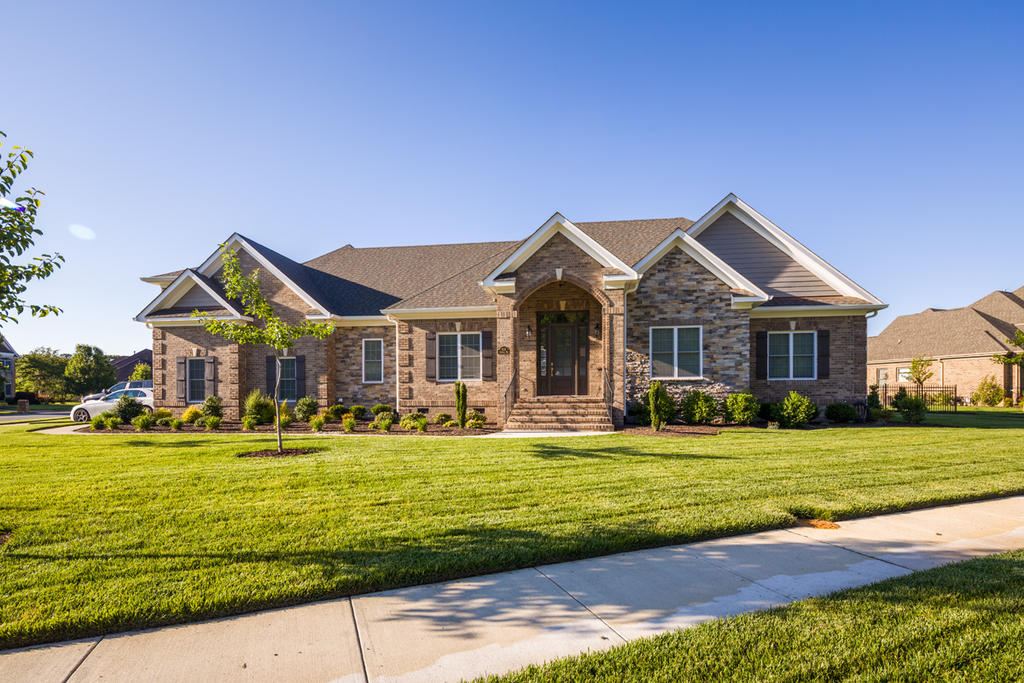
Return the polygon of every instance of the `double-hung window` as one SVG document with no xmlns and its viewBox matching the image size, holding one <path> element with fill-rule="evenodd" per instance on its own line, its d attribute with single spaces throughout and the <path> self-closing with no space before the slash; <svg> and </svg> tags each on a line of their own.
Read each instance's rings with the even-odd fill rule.
<svg viewBox="0 0 1024 683">
<path fill-rule="evenodd" d="M 768 337 L 768 380 L 815 379 L 817 362 L 817 332 L 769 332 Z"/>
<path fill-rule="evenodd" d="M 364 339 L 362 343 L 363 363 L 363 383 L 383 383 L 383 339 Z"/>
<path fill-rule="evenodd" d="M 192 403 L 202 402 L 206 399 L 205 390 L 205 378 L 206 358 L 187 358 L 187 402 Z"/>
<path fill-rule="evenodd" d="M 650 376 L 655 379 L 700 379 L 703 373 L 702 362 L 702 326 L 676 326 L 672 327 L 650 327 Z"/>
<path fill-rule="evenodd" d="M 280 360 L 280 371 L 279 400 L 288 400 L 293 401 L 297 399 L 296 362 L 295 357 L 282 357 Z"/>
<path fill-rule="evenodd" d="M 470 333 L 443 333 L 437 335 L 438 350 L 437 355 L 438 362 L 437 375 L 439 381 L 470 380 L 481 380 L 482 374 L 481 334 L 477 332 Z"/>
</svg>

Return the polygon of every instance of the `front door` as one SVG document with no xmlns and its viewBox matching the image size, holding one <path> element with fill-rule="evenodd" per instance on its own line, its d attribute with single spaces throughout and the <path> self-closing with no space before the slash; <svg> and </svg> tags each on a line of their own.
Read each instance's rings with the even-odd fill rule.
<svg viewBox="0 0 1024 683">
<path fill-rule="evenodd" d="M 588 357 L 588 312 L 538 313 L 537 395 L 568 395 L 588 393 L 587 373 Z"/>
</svg>

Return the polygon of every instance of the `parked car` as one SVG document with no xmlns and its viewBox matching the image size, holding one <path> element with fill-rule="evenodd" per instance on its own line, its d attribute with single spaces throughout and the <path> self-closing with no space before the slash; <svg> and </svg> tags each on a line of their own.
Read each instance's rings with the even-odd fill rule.
<svg viewBox="0 0 1024 683">
<path fill-rule="evenodd" d="M 134 397 L 142 404 L 145 412 L 152 412 L 154 404 L 153 399 L 153 392 L 151 388 L 145 389 L 126 389 L 110 393 L 99 399 L 90 400 L 74 406 L 70 412 L 71 420 L 78 422 L 84 422 L 111 409 L 120 397 L 125 395 Z"/>
<path fill-rule="evenodd" d="M 84 396 L 80 399 L 84 402 L 101 399 L 110 394 L 128 389 L 153 389 L 153 383 L 151 379 L 149 380 L 139 380 L 119 382 L 100 392 Z"/>
</svg>

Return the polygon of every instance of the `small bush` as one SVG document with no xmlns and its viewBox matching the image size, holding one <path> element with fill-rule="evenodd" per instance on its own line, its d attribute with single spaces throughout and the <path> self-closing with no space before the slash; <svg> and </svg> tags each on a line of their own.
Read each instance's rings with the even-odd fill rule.
<svg viewBox="0 0 1024 683">
<path fill-rule="evenodd" d="M 416 425 L 417 431 L 424 433 L 427 431 L 429 422 L 427 418 L 425 417 L 418 421 Z"/>
<path fill-rule="evenodd" d="M 700 390 L 691 390 L 680 400 L 680 410 L 683 420 L 688 424 L 709 424 L 718 415 L 718 404 L 710 394 Z"/>
<path fill-rule="evenodd" d="M 436 425 L 443 425 L 448 422 L 452 420 L 452 416 L 447 413 L 442 412 L 436 414 L 433 418 L 433 423 Z"/>
<path fill-rule="evenodd" d="M 877 422 L 887 423 L 891 422 L 894 414 L 892 410 L 880 407 L 878 408 L 869 408 L 869 416 L 872 421 Z"/>
<path fill-rule="evenodd" d="M 90 421 L 90 430 L 97 431 L 103 431 L 106 427 L 106 417 L 102 415 L 97 415 L 92 417 Z"/>
<path fill-rule="evenodd" d="M 857 420 L 859 416 L 856 408 L 848 403 L 844 402 L 834 402 L 827 406 L 825 412 L 825 417 L 830 421 L 836 423 L 844 423 L 853 422 Z"/>
<path fill-rule="evenodd" d="M 194 405 L 187 408 L 182 415 L 181 418 L 185 423 L 195 424 L 197 420 L 201 419 L 203 416 L 201 409 L 197 406 Z"/>
<path fill-rule="evenodd" d="M 273 423 L 275 416 L 274 403 L 271 398 L 258 389 L 254 389 L 245 398 L 243 410 L 243 416 L 254 418 L 258 424 L 264 424 Z"/>
<path fill-rule="evenodd" d="M 135 427 L 136 431 L 149 431 L 156 424 L 156 419 L 150 414 L 145 414 L 145 413 L 135 417 L 130 423 Z"/>
<path fill-rule="evenodd" d="M 948 407 L 955 405 L 955 398 L 953 392 L 937 392 L 935 393 L 930 393 L 925 395 L 925 400 L 928 406 Z"/>
<path fill-rule="evenodd" d="M 194 427 L 200 428 L 205 427 L 207 418 L 206 416 L 202 416 L 197 419 L 192 423 Z"/>
<path fill-rule="evenodd" d="M 323 430 L 325 423 L 325 417 L 317 415 L 309 419 L 309 424 L 311 428 L 314 432 L 319 432 Z"/>
<path fill-rule="evenodd" d="M 135 398 L 127 395 L 122 395 L 116 402 L 110 412 L 121 420 L 122 423 L 129 423 L 136 417 L 144 413 L 146 408 Z"/>
<path fill-rule="evenodd" d="M 170 427 L 172 422 L 175 421 L 173 417 L 168 416 L 166 417 L 161 417 L 156 420 L 156 425 L 166 427 Z"/>
<path fill-rule="evenodd" d="M 727 421 L 734 424 L 745 425 L 749 425 L 758 417 L 759 405 L 755 397 L 749 393 L 735 393 L 728 396 L 725 400 L 723 406 L 723 413 Z"/>
<path fill-rule="evenodd" d="M 173 419 L 170 424 L 170 428 L 175 431 L 180 431 L 184 425 L 184 421 L 181 419 Z"/>
<path fill-rule="evenodd" d="M 485 425 L 484 421 L 479 419 L 475 419 L 471 420 L 468 420 L 466 424 L 466 429 L 482 429 Z"/>
<path fill-rule="evenodd" d="M 1002 406 L 1008 408 L 1013 406 L 1013 399 L 1008 396 L 1003 399 Z"/>
<path fill-rule="evenodd" d="M 112 430 L 117 430 L 122 423 L 121 419 L 115 415 L 110 415 L 105 418 L 105 425 L 107 429 Z"/>
<path fill-rule="evenodd" d="M 817 416 L 818 409 L 812 401 L 795 391 L 790 391 L 788 396 L 783 401 L 780 410 L 780 424 L 786 428 L 800 428 L 805 426 Z"/>
<path fill-rule="evenodd" d="M 209 416 L 204 419 L 205 425 L 205 429 L 208 431 L 213 431 L 218 430 L 221 425 L 222 418 L 215 416 Z"/>
<path fill-rule="evenodd" d="M 281 401 L 279 405 L 279 413 L 282 418 L 286 417 L 291 421 L 295 420 L 294 414 L 287 404 L 287 401 Z"/>
<path fill-rule="evenodd" d="M 355 420 L 361 420 L 365 417 L 366 411 L 365 406 L 360 405 L 356 404 L 349 407 L 349 411 Z"/>
<path fill-rule="evenodd" d="M 329 420 L 341 420 L 346 413 L 348 412 L 343 404 L 338 403 L 330 406 L 326 409 L 325 414 Z"/>
<path fill-rule="evenodd" d="M 305 396 L 297 400 L 295 405 L 294 414 L 296 420 L 304 422 L 308 422 L 313 416 L 317 414 L 318 406 L 316 399 L 310 396 Z"/>
<path fill-rule="evenodd" d="M 218 396 L 207 396 L 201 407 L 201 411 L 204 416 L 223 418 L 223 404 L 222 399 Z"/>
<path fill-rule="evenodd" d="M 152 414 L 155 419 L 159 421 L 156 423 L 160 425 L 159 420 L 167 418 L 172 418 L 173 416 L 172 411 L 165 409 L 160 409 L 153 412 Z"/>
<path fill-rule="evenodd" d="M 634 403 L 630 406 L 629 410 L 634 422 L 641 425 L 649 426 L 651 423 L 650 411 L 648 403 L 645 401 Z"/>
<path fill-rule="evenodd" d="M 254 431 L 258 423 L 257 419 L 253 416 L 243 416 L 241 423 L 242 429 L 246 431 Z"/>
<path fill-rule="evenodd" d="M 660 431 L 665 423 L 668 423 L 675 416 L 675 405 L 672 399 L 667 392 L 660 381 L 652 382 L 648 391 L 648 406 L 650 413 L 651 425 L 656 431 Z"/>
<path fill-rule="evenodd" d="M 417 429 L 418 424 L 421 420 L 426 421 L 426 417 L 420 413 L 416 412 L 410 413 L 402 417 L 399 424 L 401 428 L 410 431 Z"/>
<path fill-rule="evenodd" d="M 370 412 L 375 416 L 379 415 L 386 412 L 391 414 L 392 411 L 390 406 L 386 404 L 381 403 L 375 405 L 371 407 Z"/>
<path fill-rule="evenodd" d="M 911 424 L 919 424 L 923 422 L 927 412 L 927 406 L 924 400 L 920 398 L 908 396 L 900 401 L 897 408 L 904 422 Z"/>
<path fill-rule="evenodd" d="M 344 431 L 350 433 L 355 431 L 356 425 L 356 420 L 350 415 L 342 420 L 342 427 Z"/>
<path fill-rule="evenodd" d="M 883 407 L 881 401 L 878 389 L 879 389 L 878 385 L 872 385 L 868 394 L 866 403 L 869 413 L 873 409 L 880 409 Z"/>
<path fill-rule="evenodd" d="M 1002 386 L 996 382 L 994 375 L 987 375 L 983 379 L 971 397 L 972 403 L 978 405 L 995 406 L 1003 401 L 1005 397 L 1005 392 Z"/>
<path fill-rule="evenodd" d="M 286 413 L 282 412 L 280 419 L 280 425 L 281 429 L 286 429 L 294 422 L 294 418 L 290 412 Z"/>
<path fill-rule="evenodd" d="M 391 429 L 394 421 L 392 413 L 388 412 L 382 412 L 377 415 L 377 417 L 370 426 L 382 432 L 389 432 Z"/>
<path fill-rule="evenodd" d="M 473 409 L 468 411 L 466 415 L 467 421 L 477 421 L 485 423 L 486 421 L 486 416 L 481 412 L 477 410 Z"/>
<path fill-rule="evenodd" d="M 458 428 L 458 422 L 454 420 L 449 420 L 443 424 L 444 427 L 449 428 Z"/>
</svg>

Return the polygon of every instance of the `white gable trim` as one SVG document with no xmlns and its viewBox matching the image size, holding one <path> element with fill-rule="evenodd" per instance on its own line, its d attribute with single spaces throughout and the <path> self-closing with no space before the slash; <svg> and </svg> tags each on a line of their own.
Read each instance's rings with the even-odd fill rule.
<svg viewBox="0 0 1024 683">
<path fill-rule="evenodd" d="M 674 249 L 680 249 L 702 266 L 732 288 L 746 290 L 755 295 L 753 300 L 763 302 L 769 300 L 770 296 L 681 229 L 677 229 L 650 252 L 636 265 L 637 273 L 643 274 Z"/>
<path fill-rule="evenodd" d="M 705 229 L 728 211 L 755 232 L 841 294 L 864 299 L 876 305 L 882 305 L 883 302 L 867 291 L 740 199 L 731 193 L 725 197 L 688 229 L 688 234 L 695 238 Z"/>
<path fill-rule="evenodd" d="M 264 268 L 288 287 L 308 305 L 326 316 L 330 315 L 328 310 L 289 278 L 272 263 L 264 257 L 244 239 L 241 235 L 235 232 L 225 241 L 224 246 L 230 249 L 243 249 Z M 208 277 L 212 276 L 220 266 L 222 258 L 221 250 L 219 248 L 196 269 L 202 274 Z"/>
<path fill-rule="evenodd" d="M 507 281 L 500 281 L 496 279 L 504 273 L 519 267 L 553 237 L 557 234 L 561 234 L 603 266 L 617 269 L 634 279 L 638 276 L 635 271 L 592 238 L 569 221 L 561 214 L 556 212 L 506 259 L 481 282 L 481 286 L 491 288 L 500 287 L 504 284 L 507 289 Z"/>
<path fill-rule="evenodd" d="M 250 319 L 245 316 L 233 305 L 219 294 L 191 269 L 186 269 L 155 297 L 134 319 L 140 322 L 147 322 L 151 313 L 159 308 L 171 308 L 190 290 L 195 286 L 199 286 L 232 314 L 229 319 Z"/>
</svg>

